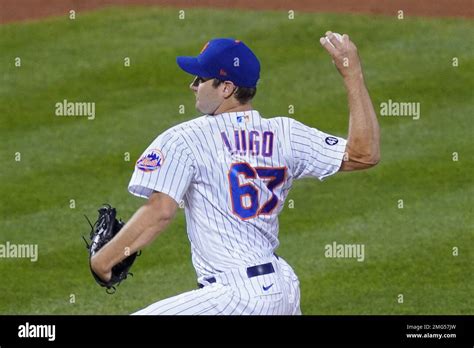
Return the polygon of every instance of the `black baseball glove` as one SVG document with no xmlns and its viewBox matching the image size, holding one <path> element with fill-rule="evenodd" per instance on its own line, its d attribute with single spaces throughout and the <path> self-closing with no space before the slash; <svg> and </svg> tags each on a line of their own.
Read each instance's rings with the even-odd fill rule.
<svg viewBox="0 0 474 348">
<path fill-rule="evenodd" d="M 86 217 L 91 227 L 90 238 L 90 243 L 83 237 L 83 238 L 89 251 L 89 267 L 91 258 L 95 254 L 110 241 L 112 240 L 125 224 L 125 222 L 116 219 L 116 209 L 111 207 L 109 204 L 105 204 L 98 210 L 99 214 L 97 221 L 92 225 L 89 219 Z M 133 276 L 129 271 L 139 253 L 135 252 L 119 263 L 112 268 L 112 278 L 107 282 L 103 281 L 90 267 L 92 275 L 98 284 L 107 288 L 106 293 L 114 293 L 116 289 L 115 286 L 120 284 L 129 274 Z"/>
</svg>

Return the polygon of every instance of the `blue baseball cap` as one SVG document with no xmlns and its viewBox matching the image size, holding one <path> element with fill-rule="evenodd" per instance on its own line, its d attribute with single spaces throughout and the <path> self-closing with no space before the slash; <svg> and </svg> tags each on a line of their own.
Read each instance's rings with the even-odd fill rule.
<svg viewBox="0 0 474 348">
<path fill-rule="evenodd" d="M 250 88 L 255 87 L 260 76 L 260 64 L 258 59 L 252 51 L 242 41 L 230 38 L 216 38 L 206 43 L 200 53 L 197 57 L 183 56 L 179 56 L 176 60 L 179 67 L 189 74 L 195 75 L 206 78 L 213 78 L 231 81 L 237 86 Z"/>
</svg>

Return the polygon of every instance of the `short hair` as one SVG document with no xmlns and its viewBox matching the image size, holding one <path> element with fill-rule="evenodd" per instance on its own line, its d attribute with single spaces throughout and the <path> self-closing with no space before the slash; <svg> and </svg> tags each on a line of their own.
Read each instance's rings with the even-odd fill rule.
<svg viewBox="0 0 474 348">
<path fill-rule="evenodd" d="M 241 105 L 245 104 L 252 100 L 256 94 L 257 89 L 254 87 L 250 88 L 246 87 L 238 87 L 237 85 L 237 89 L 234 93 L 236 99 L 238 100 Z M 212 87 L 216 88 L 221 84 L 225 82 L 222 80 L 217 79 L 213 79 Z"/>
</svg>

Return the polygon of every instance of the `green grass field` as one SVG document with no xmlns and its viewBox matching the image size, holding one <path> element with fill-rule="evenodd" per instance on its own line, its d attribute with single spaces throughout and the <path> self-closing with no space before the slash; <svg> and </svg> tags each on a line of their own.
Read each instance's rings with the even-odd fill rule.
<svg viewBox="0 0 474 348">
<path fill-rule="evenodd" d="M 38 244 L 39 260 L 0 258 L 0 314 L 128 314 L 158 300 L 195 288 L 196 280 L 191 263 L 183 210 L 164 234 L 142 254 L 134 266 L 135 276 L 122 284 L 114 296 L 107 295 L 91 278 L 82 235 L 89 233 L 83 213 L 94 219 L 101 203 L 108 202 L 118 207 L 119 215 L 126 220 L 144 201 L 126 192 L 136 158 L 158 134 L 173 125 L 195 117 L 194 99 L 188 88 L 191 77 L 180 70 L 174 62 L 177 55 L 196 55 L 208 39 L 215 37 L 236 37 L 245 41 L 262 60 L 262 76 L 254 105 L 266 118 L 285 114 L 326 132 L 347 136 L 348 110 L 342 81 L 318 40 L 327 29 L 348 33 L 358 46 L 366 73 L 366 81 L 377 110 L 383 101 L 421 102 L 421 117 L 379 117 L 382 130 L 382 162 L 375 168 L 364 172 L 339 174 L 323 182 L 307 179 L 296 182 L 288 198 L 294 201 L 294 209 L 286 208 L 280 216 L 280 253 L 294 268 L 301 280 L 303 314 L 474 314 L 473 158 L 473 89 L 474 53 L 468 37 L 474 37 L 473 21 L 454 19 L 398 19 L 363 15 L 298 14 L 290 21 L 285 12 L 186 10 L 186 20 L 179 20 L 176 8 L 110 8 L 78 15 L 74 21 L 65 17 L 0 26 L 0 113 L 1 117 L 0 180 L 0 243 Z M 96 117 L 92 122 L 83 117 L 56 117 L 54 104 L 63 100 L 96 102 Z M 365 261 L 324 258 L 324 246 L 333 242 L 365 244 Z M 130 57 L 131 67 L 123 67 L 124 57 Z M 452 67 L 453 56 L 459 59 L 459 67 Z M 295 114 L 288 115 L 288 105 L 294 105 Z M 21 67 L 15 67 L 15 57 L 21 57 Z M 185 105 L 185 114 L 177 112 L 180 104 Z M 397 303 L 398 294 L 404 295 L 404 303 Z M 14 161 L 16 152 L 21 152 L 21 161 Z M 124 161 L 125 152 L 130 152 L 131 161 Z M 453 152 L 458 152 L 459 161 L 452 161 Z M 459 247 L 459 256 L 453 256 L 453 247 Z M 74 199 L 77 207 L 70 209 L 70 200 Z M 405 208 L 397 208 L 401 198 Z"/>
</svg>

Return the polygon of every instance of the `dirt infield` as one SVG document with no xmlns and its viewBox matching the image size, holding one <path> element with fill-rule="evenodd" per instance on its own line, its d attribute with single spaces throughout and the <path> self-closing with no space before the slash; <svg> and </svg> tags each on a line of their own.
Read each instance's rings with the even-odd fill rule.
<svg viewBox="0 0 474 348">
<path fill-rule="evenodd" d="M 396 15 L 398 10 L 404 10 L 404 16 L 430 16 L 453 17 L 474 17 L 474 0 L 295 0 L 291 1 L 285 0 L 276 0 L 272 1 L 264 0 L 46 0 L 0 0 L 0 23 L 33 19 L 56 15 L 67 14 L 72 8 L 76 11 L 90 10 L 111 5 L 161 5 L 172 6 L 180 8 L 199 7 L 259 9 L 291 10 L 309 12 L 338 12 L 365 13 L 391 15 Z"/>
</svg>

